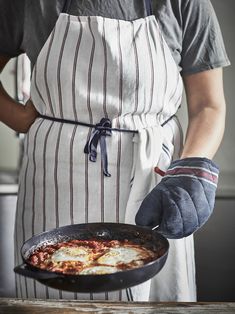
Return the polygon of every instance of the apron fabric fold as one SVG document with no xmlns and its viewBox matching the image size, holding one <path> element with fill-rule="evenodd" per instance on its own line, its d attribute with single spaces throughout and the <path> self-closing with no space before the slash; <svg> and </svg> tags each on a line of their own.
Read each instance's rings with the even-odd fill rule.
<svg viewBox="0 0 235 314">
<path fill-rule="evenodd" d="M 133 161 L 133 166 L 131 182 L 131 189 L 129 197 L 127 204 L 125 216 L 125 222 L 131 224 L 135 224 L 135 216 L 142 202 L 145 197 L 153 188 L 156 184 L 156 180 L 154 170 L 154 166 L 158 164 L 159 160 L 162 151 L 163 139 L 162 128 L 159 124 L 158 126 L 147 128 L 141 129 L 138 134 L 133 139 L 134 144 Z"/>
<path fill-rule="evenodd" d="M 94 16 L 77 16 L 61 13 L 52 32 L 40 52 L 32 72 L 31 99 L 40 114 L 54 118 L 86 122 L 88 126 L 53 121 L 41 117 L 36 120 L 25 137 L 25 146 L 20 178 L 15 230 L 15 264 L 21 264 L 20 249 L 23 242 L 37 233 L 57 227 L 70 224 L 93 222 L 123 222 L 134 223 L 134 217 L 144 197 L 162 178 L 154 170 L 156 166 L 165 171 L 173 159 L 178 156 L 182 142 L 180 128 L 176 118 L 168 119 L 176 113 L 181 101 L 182 93 L 182 81 L 177 67 L 154 16 L 149 16 L 132 21 L 126 21 Z M 77 294 L 48 288 L 35 281 L 16 275 L 16 288 L 18 297 L 27 298 L 59 298 L 93 300 L 128 300 L 143 301 L 151 300 L 186 301 L 195 301 L 194 261 L 193 238 L 189 237 L 181 240 L 171 241 L 169 257 L 166 265 L 160 273 L 150 281 L 127 291 L 108 292 L 99 294 Z M 112 136 L 105 136 L 105 144 L 97 145 L 100 134 L 94 132 L 94 128 L 88 125 L 98 125 L 102 118 L 109 119 L 113 129 L 138 130 L 138 135 L 131 132 L 112 132 Z M 104 175 L 104 151 L 108 156 L 108 170 L 110 177 Z M 84 152 L 84 148 L 88 142 L 93 155 Z M 95 156 L 96 162 L 89 161 Z M 95 142 L 95 154 L 92 146 Z M 162 126 L 165 120 L 169 122 Z"/>
</svg>

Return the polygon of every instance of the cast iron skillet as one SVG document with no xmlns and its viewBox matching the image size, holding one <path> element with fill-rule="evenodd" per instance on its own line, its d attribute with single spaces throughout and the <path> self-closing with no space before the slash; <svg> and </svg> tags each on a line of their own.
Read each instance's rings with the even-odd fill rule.
<svg viewBox="0 0 235 314">
<path fill-rule="evenodd" d="M 169 246 L 168 240 L 155 231 L 142 227 L 133 225 L 112 223 L 89 223 L 87 224 L 77 224 L 60 227 L 34 236 L 25 242 L 21 249 L 21 253 L 24 263 L 14 268 L 15 272 L 21 275 L 35 279 L 47 286 L 58 289 L 75 292 L 107 292 L 131 287 L 139 284 L 149 279 L 155 275 L 161 270 L 165 263 L 167 258 Z M 127 239 L 159 253 L 157 258 L 153 261 L 135 269 L 117 272 L 116 273 L 100 275 L 68 275 L 39 269 L 27 263 L 28 256 L 38 247 L 44 244 L 52 244 L 63 241 L 68 241 L 72 239 L 90 239 L 121 240 Z"/>
</svg>

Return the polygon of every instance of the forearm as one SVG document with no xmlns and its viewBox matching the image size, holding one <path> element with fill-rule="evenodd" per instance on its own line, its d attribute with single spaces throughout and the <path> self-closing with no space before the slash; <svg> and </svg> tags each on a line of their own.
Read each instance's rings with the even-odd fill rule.
<svg viewBox="0 0 235 314">
<path fill-rule="evenodd" d="M 25 124 L 26 117 L 25 113 L 24 106 L 17 102 L 9 96 L 3 87 L 1 83 L 0 84 L 0 121 L 2 122 L 14 130 L 18 132 L 26 132 L 26 122 Z"/>
<path fill-rule="evenodd" d="M 184 146 L 182 151 L 181 158 L 192 157 L 206 157 L 212 160 L 221 142 L 224 133 L 225 121 L 225 106 L 222 104 L 220 109 L 211 106 L 206 107 L 195 115 L 189 117 L 189 123 L 188 127 Z"/>
<path fill-rule="evenodd" d="M 38 113 L 30 99 L 23 105 L 17 102 L 6 92 L 0 81 L 0 122 L 2 122 L 14 130 L 20 133 L 26 133 L 31 125 L 34 121 L 38 115 Z M 10 59 L 10 57 L 0 55 L 0 74 Z"/>
<path fill-rule="evenodd" d="M 210 70 L 184 77 L 185 86 L 188 108 L 188 112 L 189 122 L 186 137 L 185 144 L 180 158 L 193 157 L 205 157 L 212 159 L 216 152 L 221 142 L 224 133 L 226 109 L 226 106 L 223 89 L 223 83 L 222 68 L 217 68 L 219 69 Z"/>
</svg>

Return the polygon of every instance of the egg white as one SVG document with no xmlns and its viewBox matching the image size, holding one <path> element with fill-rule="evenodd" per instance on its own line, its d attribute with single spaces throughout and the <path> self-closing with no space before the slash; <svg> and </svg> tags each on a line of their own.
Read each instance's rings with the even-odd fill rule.
<svg viewBox="0 0 235 314">
<path fill-rule="evenodd" d="M 82 270 L 79 274 L 82 275 L 94 275 L 99 274 L 99 275 L 103 274 L 107 274 L 114 273 L 118 271 L 121 271 L 116 268 L 117 267 L 108 266 L 104 266 L 100 265 L 102 266 L 96 266 L 88 267 Z"/>
<path fill-rule="evenodd" d="M 115 266 L 122 263 L 127 264 L 133 262 L 131 261 L 136 261 L 142 258 L 146 258 L 146 252 L 134 247 L 113 247 L 115 248 L 110 248 L 108 252 L 101 256 L 97 261 L 100 264 L 110 265 Z"/>
<path fill-rule="evenodd" d="M 90 251 L 88 248 L 82 247 L 62 247 L 60 248 L 52 254 L 51 259 L 54 262 L 73 261 L 77 261 L 85 263 L 89 261 L 90 257 Z"/>
</svg>

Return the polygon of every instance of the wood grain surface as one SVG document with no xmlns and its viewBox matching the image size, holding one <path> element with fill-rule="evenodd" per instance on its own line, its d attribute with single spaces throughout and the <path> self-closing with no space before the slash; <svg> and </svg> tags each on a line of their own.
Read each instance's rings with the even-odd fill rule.
<svg viewBox="0 0 235 314">
<path fill-rule="evenodd" d="M 167 303 L 135 302 L 97 302 L 93 301 L 89 302 L 60 300 L 34 300 L 10 299 L 0 298 L 0 313 L 3 314 L 49 314 L 53 313 L 64 314 L 127 314 L 154 314 L 158 313 L 165 314 L 172 314 L 176 313 L 185 314 L 204 314 L 206 313 L 211 314 L 218 313 L 216 314 L 235 313 L 235 303 Z"/>
</svg>

